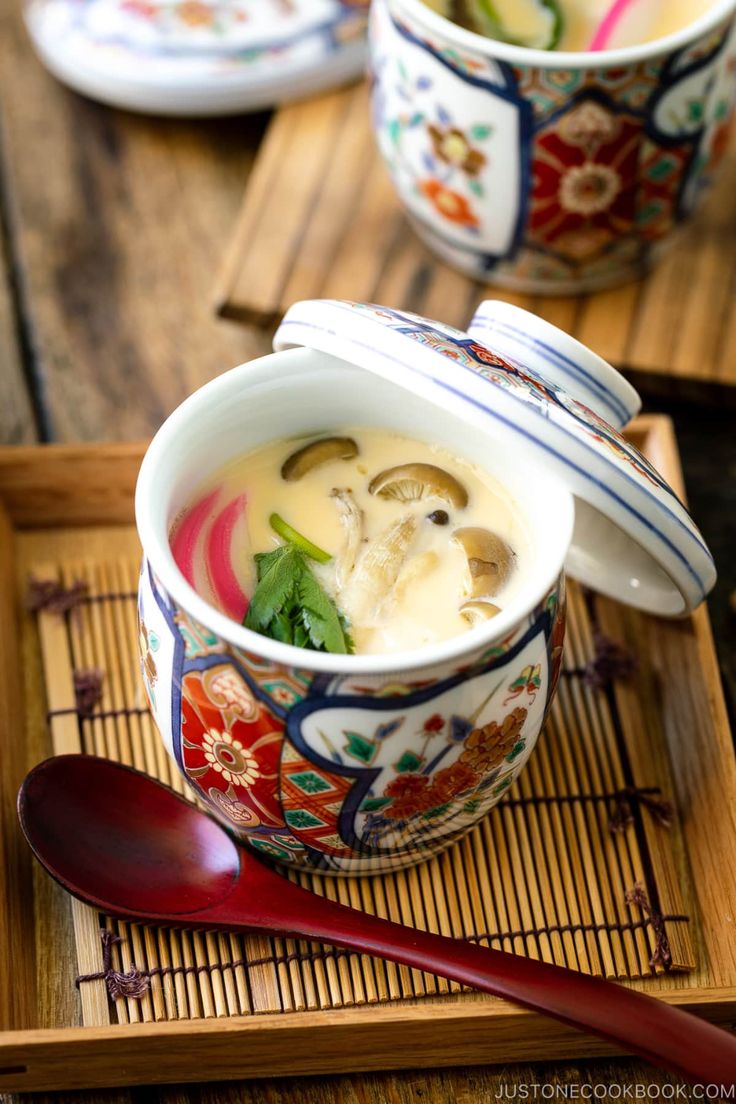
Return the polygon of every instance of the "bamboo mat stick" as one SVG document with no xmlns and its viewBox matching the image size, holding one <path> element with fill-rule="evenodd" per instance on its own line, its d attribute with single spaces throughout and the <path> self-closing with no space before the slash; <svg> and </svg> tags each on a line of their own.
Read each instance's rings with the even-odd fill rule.
<svg viewBox="0 0 736 1104">
<path fill-rule="evenodd" d="M 252 1011 L 247 976 L 245 969 L 242 965 L 238 965 L 231 971 L 236 991 L 238 1014 L 246 1014 Z M 229 933 L 225 936 L 230 962 L 242 962 L 244 958 L 244 941 L 242 937 Z"/>
<path fill-rule="evenodd" d="M 434 859 L 422 864 L 417 868 L 417 876 L 419 883 L 417 892 L 423 903 L 427 925 L 427 930 L 434 932 L 441 932 L 437 903 L 437 897 L 444 897 L 444 886 L 440 884 L 435 885 L 434 875 L 438 862 Z M 436 993 L 447 993 L 450 989 L 450 982 L 445 978 L 437 977 L 435 981 Z"/>
<path fill-rule="evenodd" d="M 362 956 L 356 960 L 356 965 L 359 965 L 364 998 L 367 1003 L 375 1003 L 379 998 L 379 992 L 374 965 L 375 960 L 367 956 Z M 360 911 L 362 907 L 360 888 L 356 880 L 350 879 L 343 882 L 347 890 L 345 903 L 350 907 Z"/>
<path fill-rule="evenodd" d="M 579 899 L 583 907 L 584 921 L 592 929 L 586 932 L 589 954 L 595 964 L 594 968 L 603 971 L 605 976 L 612 976 L 614 968 L 610 952 L 593 928 L 605 921 L 605 912 L 602 899 L 602 888 L 599 883 L 594 844 L 589 835 L 591 826 L 587 811 L 583 808 L 584 802 L 573 802 L 571 808 L 575 847 L 577 852 L 579 867 Z M 559 765 L 569 792 L 574 793 L 586 792 L 582 781 L 579 776 L 577 757 L 573 751 L 571 736 L 574 740 L 574 722 L 571 718 L 568 688 L 563 680 L 558 690 L 557 700 L 565 729 L 565 740 L 560 743 L 561 754 Z"/>
<path fill-rule="evenodd" d="M 536 868 L 540 883 L 545 911 L 545 924 L 550 931 L 550 944 L 554 961 L 577 967 L 574 938 L 571 932 L 554 930 L 568 923 L 562 870 L 550 820 L 550 811 L 547 804 L 543 803 L 538 806 L 529 804 L 530 830 L 537 855 Z M 535 756 L 531 757 L 527 770 L 522 773 L 516 793 L 522 800 L 530 801 L 534 794 L 542 793 L 540 776 L 534 777 L 531 770 Z"/>
<path fill-rule="evenodd" d="M 51 715 L 50 728 L 54 754 L 74 754 L 83 750 L 78 719 L 74 711 L 76 707 L 74 688 L 74 660 L 70 647 L 69 635 L 65 619 L 54 613 L 41 611 L 38 618 L 39 636 L 44 667 L 48 710 Z M 102 970 L 102 947 L 99 934 L 100 924 L 98 912 L 73 898 L 71 906 L 76 952 L 77 968 L 80 975 L 97 973 Z M 96 981 L 79 988 L 83 1023 L 96 1026 L 110 1024 L 110 1011 L 104 981 Z M 39 579 L 59 579 L 58 567 L 39 563 L 34 571 Z"/>
<path fill-rule="evenodd" d="M 385 890 L 384 877 L 377 875 L 365 880 L 370 884 L 375 915 L 385 919 L 391 918 Z M 404 976 L 401 972 L 403 968 L 392 962 L 385 962 L 387 984 L 388 988 L 387 993 L 388 997 L 393 1000 L 399 999 L 403 995 L 404 983 Z"/>
<path fill-rule="evenodd" d="M 549 805 L 549 813 L 554 839 L 554 852 L 557 856 L 563 874 L 564 904 L 568 924 L 574 927 L 575 967 L 588 974 L 594 971 L 583 926 L 588 917 L 583 915 L 580 898 L 580 884 L 583 876 L 574 845 L 574 827 L 570 806 L 566 801 Z M 546 726 L 543 739 L 539 741 L 529 765 L 533 776 L 540 778 L 542 786 L 541 792 L 563 796 L 568 792 L 556 775 L 553 765 L 558 753 L 558 726 L 556 722 L 557 711 L 554 707 Z"/>
<path fill-rule="evenodd" d="M 327 954 L 319 961 L 320 971 L 317 978 L 323 981 L 322 991 L 327 993 L 328 1006 L 341 1007 L 343 1002 L 339 961 L 331 954 Z M 300 879 L 305 886 L 324 896 L 323 881 L 320 875 L 303 875 Z M 312 944 L 316 952 L 320 950 L 319 944 Z"/>
<path fill-rule="evenodd" d="M 612 791 L 601 778 L 595 758 L 595 748 L 599 735 L 595 706 L 602 706 L 603 693 L 586 688 L 580 678 L 572 679 L 568 688 L 572 707 L 571 722 L 571 738 L 576 751 L 581 792 L 599 794 Z M 608 827 L 608 811 L 602 802 L 588 802 L 585 812 L 596 865 L 599 872 L 604 915 L 615 917 L 619 915 L 623 905 L 619 888 L 618 900 L 611 883 L 620 887 L 621 881 L 614 841 Z M 593 656 L 593 643 L 589 632 L 586 649 L 581 638 L 588 619 L 580 588 L 571 588 L 570 605 L 572 613 L 569 640 L 573 664 L 581 670 Z M 611 931 L 608 935 L 608 950 L 613 955 L 615 973 L 619 976 L 626 974 L 626 961 L 619 933 Z"/>
<path fill-rule="evenodd" d="M 616 741 L 616 735 L 609 705 L 603 692 L 588 689 L 582 691 L 582 701 L 578 705 L 586 722 L 587 731 L 594 737 L 591 741 L 586 733 L 582 737 L 590 744 L 592 756 L 600 773 L 597 786 L 604 792 L 615 793 L 621 791 L 626 781 L 620 757 L 615 755 L 615 769 L 612 764 L 611 753 Z M 631 832 L 613 834 L 608 830 L 610 813 L 604 805 L 598 808 L 599 830 L 605 840 L 609 857 L 608 862 L 617 869 L 612 881 L 619 886 L 632 887 L 644 877 L 641 864 L 634 860 L 630 844 Z M 571 594 L 571 607 L 575 614 L 571 619 L 570 637 L 578 664 L 582 665 L 595 653 L 592 627 L 585 613 L 583 595 L 578 587 Z M 648 960 L 646 936 L 642 930 L 623 932 L 622 939 L 630 971 L 647 972 Z M 624 902 L 619 900 L 613 903 L 614 911 L 624 923 L 627 915 Z"/>
<path fill-rule="evenodd" d="M 420 930 L 427 930 L 428 926 L 424 900 L 421 891 L 417 867 L 406 869 L 400 877 L 405 886 L 406 896 L 411 913 L 411 925 Z M 423 972 L 422 979 L 425 995 L 434 995 L 438 990 L 436 976 Z"/>
<path fill-rule="evenodd" d="M 530 933 L 520 939 L 526 956 L 536 959 L 541 957 L 538 941 L 533 933 L 535 925 L 531 904 L 525 864 L 530 857 L 524 851 L 519 833 L 515 829 L 522 826 L 523 820 L 517 819 L 515 824 L 514 811 L 507 802 L 500 805 L 499 830 L 499 837 L 503 839 L 509 868 L 514 874 L 513 881 L 516 903 L 518 929 Z"/>
</svg>

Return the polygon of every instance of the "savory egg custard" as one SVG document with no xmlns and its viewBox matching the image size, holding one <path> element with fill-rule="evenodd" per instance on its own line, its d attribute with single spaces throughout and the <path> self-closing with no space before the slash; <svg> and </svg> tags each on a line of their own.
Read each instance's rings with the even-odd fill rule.
<svg viewBox="0 0 736 1104">
<path fill-rule="evenodd" d="M 201 596 L 230 617 L 269 637 L 309 649 L 339 653 L 395 653 L 443 641 L 497 616 L 519 590 L 524 577 L 529 548 L 524 521 L 505 490 L 488 474 L 444 449 L 381 429 L 347 429 L 270 444 L 230 462 L 198 489 L 171 529 L 171 548 L 180 570 Z"/>
</svg>

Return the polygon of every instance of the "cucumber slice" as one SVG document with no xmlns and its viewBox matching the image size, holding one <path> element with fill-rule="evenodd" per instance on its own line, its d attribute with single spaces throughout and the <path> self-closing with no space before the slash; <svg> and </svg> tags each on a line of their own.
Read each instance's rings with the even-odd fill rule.
<svg viewBox="0 0 736 1104">
<path fill-rule="evenodd" d="M 552 50 L 559 44 L 564 24 L 562 12 L 557 0 L 456 0 L 457 21 L 480 34 L 512 44 L 532 48 Z"/>
</svg>

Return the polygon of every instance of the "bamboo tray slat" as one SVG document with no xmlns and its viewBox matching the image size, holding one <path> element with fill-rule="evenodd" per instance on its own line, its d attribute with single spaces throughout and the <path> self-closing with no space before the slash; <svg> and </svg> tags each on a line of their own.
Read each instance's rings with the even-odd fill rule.
<svg viewBox="0 0 736 1104">
<path fill-rule="evenodd" d="M 155 733 L 137 680 L 135 591 L 139 550 L 132 524 L 132 485 L 142 445 L 0 450 L 0 598 L 6 631 L 0 635 L 0 687 L 6 706 L 0 719 L 3 760 L 0 832 L 5 861 L 0 872 L 0 968 L 13 984 L 0 986 L 0 1091 L 195 1080 L 612 1054 L 608 1044 L 429 975 L 303 942 L 150 929 L 108 920 L 70 899 L 31 861 L 14 818 L 14 792 L 25 770 L 52 751 L 92 751 L 122 759 L 182 789 Z M 736 953 L 729 920 L 736 906 L 736 772 L 706 612 L 676 624 L 649 619 L 572 587 L 566 670 L 550 722 L 516 789 L 487 819 L 452 851 L 412 871 L 379 878 L 343 880 L 291 875 L 346 903 L 411 923 L 612 977 L 720 1021 L 736 1018 Z M 579 675 L 593 654 L 593 616 L 601 630 L 638 653 L 637 676 L 591 689 Z M 610 794 L 629 786 L 657 789 L 677 806 L 676 824 L 666 831 L 642 805 L 626 832 L 609 832 Z M 66 619 L 46 611 L 33 618 L 22 609 L 28 575 L 89 584 L 87 599 Z M 676 486 L 681 486 L 675 444 L 667 418 L 639 418 L 631 435 Z M 625 891 L 642 882 L 652 905 L 663 914 L 674 966 L 667 974 L 650 964 L 655 934 L 640 911 L 626 905 Z M 91 719 L 79 719 L 72 673 L 90 667 L 104 670 L 103 697 Z M 74 982 L 81 975 L 129 971 L 133 964 L 150 983 L 141 1000 L 125 994 L 112 1000 L 104 978 Z M 104 952 L 100 926 L 121 939 Z"/>
<path fill-rule="evenodd" d="M 465 328 L 482 298 L 501 298 L 525 307 L 563 327 L 620 368 L 659 381 L 673 380 L 736 386 L 736 325 L 731 307 L 736 277 L 736 152 L 732 151 L 705 206 L 645 280 L 583 297 L 548 297 L 517 294 L 476 282 L 446 266 L 420 243 L 402 213 L 370 133 L 368 95 L 364 84 L 280 110 L 271 121 L 250 174 L 240 214 L 216 285 L 215 305 L 223 316 L 261 323 L 279 318 L 292 302 L 306 298 L 334 297 L 381 303 L 413 311 Z"/>
</svg>

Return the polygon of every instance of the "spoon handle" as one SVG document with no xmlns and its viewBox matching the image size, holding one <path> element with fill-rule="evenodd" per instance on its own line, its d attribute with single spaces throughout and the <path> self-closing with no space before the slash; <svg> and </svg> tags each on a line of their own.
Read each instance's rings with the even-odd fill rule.
<svg viewBox="0 0 736 1104">
<path fill-rule="evenodd" d="M 464 983 L 602 1037 L 694 1083 L 732 1086 L 736 1081 L 736 1037 L 695 1016 L 633 990 L 559 966 L 480 946 L 471 942 L 421 931 L 348 908 L 296 886 L 259 863 L 258 890 L 248 878 L 247 901 L 248 927 L 316 940 L 386 959 Z M 211 910 L 211 919 L 237 925 L 237 889 L 228 902 Z M 209 924 L 209 918 L 202 917 L 201 926 Z"/>
</svg>

